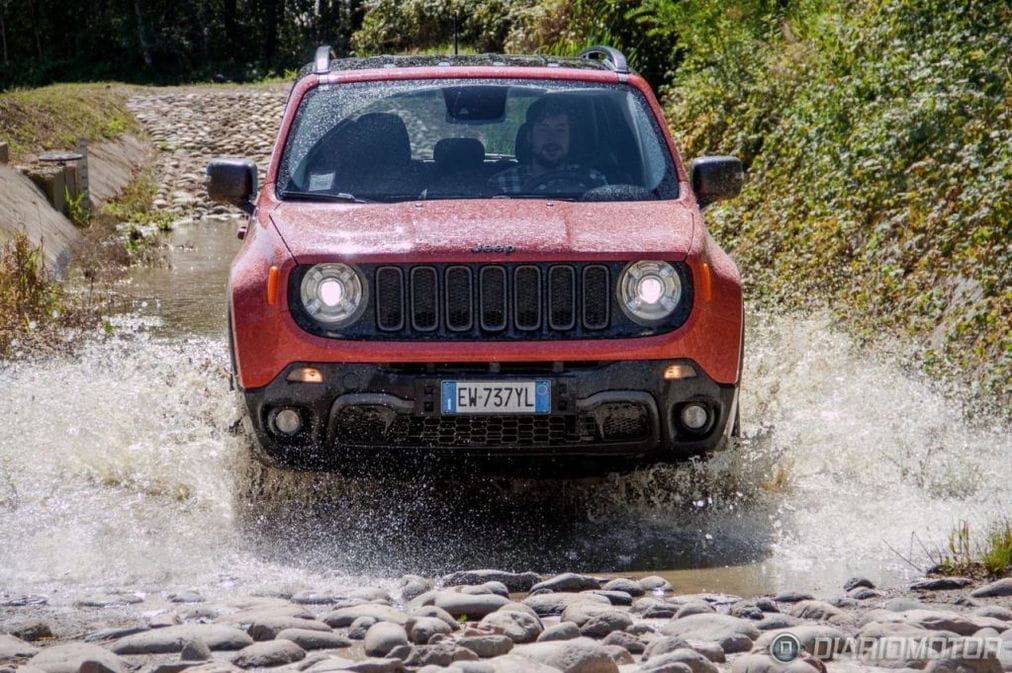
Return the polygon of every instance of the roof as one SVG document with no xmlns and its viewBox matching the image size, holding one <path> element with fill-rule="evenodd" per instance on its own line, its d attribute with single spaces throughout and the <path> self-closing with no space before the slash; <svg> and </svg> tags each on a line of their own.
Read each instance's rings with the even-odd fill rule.
<svg viewBox="0 0 1012 673">
<path fill-rule="evenodd" d="M 592 52 L 601 55 L 606 52 L 593 50 L 607 49 L 609 56 L 602 60 L 586 57 L 559 57 L 547 55 L 510 55 L 489 53 L 485 54 L 451 55 L 385 55 L 329 59 L 329 47 L 323 46 L 318 50 L 316 60 L 305 65 L 298 73 L 296 81 L 309 74 L 321 72 L 320 66 L 328 68 L 322 72 L 335 72 L 352 70 L 394 68 L 435 67 L 548 67 L 589 70 L 615 70 L 618 65 L 616 59 L 621 59 L 621 67 L 625 69 L 625 59 L 619 52 L 606 48 L 593 48 L 583 53 Z M 321 61 L 321 55 L 328 59 Z"/>
</svg>

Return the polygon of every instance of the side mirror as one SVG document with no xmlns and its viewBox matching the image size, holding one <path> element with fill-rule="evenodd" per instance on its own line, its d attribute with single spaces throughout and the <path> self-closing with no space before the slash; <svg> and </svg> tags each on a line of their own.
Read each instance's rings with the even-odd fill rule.
<svg viewBox="0 0 1012 673">
<path fill-rule="evenodd" d="M 743 183 L 744 175 L 741 162 L 738 158 L 729 156 L 705 156 L 694 159 L 691 164 L 691 181 L 699 207 L 703 208 L 717 201 L 733 197 L 739 194 Z"/>
<path fill-rule="evenodd" d="M 238 207 L 248 214 L 252 214 L 254 209 L 253 198 L 257 188 L 257 168 L 254 161 L 247 159 L 228 159 L 220 158 L 209 160 L 206 171 L 208 176 L 207 185 L 208 196 L 213 201 L 227 203 Z"/>
</svg>

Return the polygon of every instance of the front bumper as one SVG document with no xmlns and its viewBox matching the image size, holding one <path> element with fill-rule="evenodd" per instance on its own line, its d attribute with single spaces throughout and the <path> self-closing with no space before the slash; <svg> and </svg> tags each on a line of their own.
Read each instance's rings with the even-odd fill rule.
<svg viewBox="0 0 1012 673">
<path fill-rule="evenodd" d="M 268 386 L 243 391 L 260 449 L 259 459 L 278 466 L 307 470 L 331 470 L 353 475 L 402 472 L 413 474 L 430 467 L 442 474 L 455 469 L 514 474 L 589 474 L 633 468 L 649 463 L 681 461 L 719 448 L 737 404 L 737 386 L 716 384 L 692 361 L 641 361 L 593 362 L 349 364 L 291 363 Z M 439 397 L 442 380 L 536 379 L 552 380 L 552 413 L 541 415 L 441 415 Z M 689 402 L 702 403 L 710 413 L 710 421 L 701 431 L 692 432 L 678 420 L 682 407 Z M 273 427 L 273 415 L 281 408 L 296 409 L 302 420 L 302 431 L 288 437 Z M 313 366 L 323 373 L 323 383 L 288 382 L 289 372 L 303 366 Z M 695 377 L 664 381 L 664 368 L 675 363 L 693 365 Z"/>
</svg>

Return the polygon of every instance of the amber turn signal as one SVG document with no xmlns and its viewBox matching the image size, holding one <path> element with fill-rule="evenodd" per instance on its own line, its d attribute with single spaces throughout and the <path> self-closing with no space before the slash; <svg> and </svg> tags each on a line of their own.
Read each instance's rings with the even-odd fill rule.
<svg viewBox="0 0 1012 673">
<path fill-rule="evenodd" d="M 279 268 L 276 266 L 271 266 L 268 273 L 267 282 L 267 301 L 269 305 L 273 305 L 277 303 L 277 297 L 279 273 Z"/>
<path fill-rule="evenodd" d="M 673 364 L 665 368 L 663 376 L 664 380 L 675 380 L 694 377 L 696 376 L 696 371 L 691 365 L 685 364 Z"/>
<path fill-rule="evenodd" d="M 323 375 L 321 371 L 312 367 L 303 367 L 295 369 L 286 377 L 289 382 L 316 383 L 323 383 Z"/>
<path fill-rule="evenodd" d="M 701 281 L 701 293 L 703 301 L 708 302 L 712 301 L 712 279 L 710 265 L 704 262 L 702 265 Z"/>
</svg>

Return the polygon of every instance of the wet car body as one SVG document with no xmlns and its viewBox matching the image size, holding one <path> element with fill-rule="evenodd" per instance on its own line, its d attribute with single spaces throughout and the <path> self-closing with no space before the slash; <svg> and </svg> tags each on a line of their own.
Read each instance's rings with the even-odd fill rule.
<svg viewBox="0 0 1012 673">
<path fill-rule="evenodd" d="M 230 346 L 234 378 L 256 437 L 256 455 L 263 462 L 296 469 L 367 473 L 432 465 L 513 473 L 584 474 L 687 459 L 720 448 L 736 427 L 743 333 L 742 284 L 735 264 L 705 230 L 700 205 L 738 191 L 741 165 L 728 158 L 700 161 L 692 176 L 680 159 L 649 85 L 614 61 L 526 59 L 521 65 L 501 59 L 488 64 L 446 57 L 442 65 L 391 58 L 330 63 L 303 73 L 293 88 L 265 179 L 257 191 L 255 168 L 225 161 L 209 167 L 211 196 L 241 205 L 251 212 L 228 282 Z M 525 84 L 559 86 L 558 100 L 590 101 L 599 85 L 617 97 L 627 87 L 650 116 L 665 155 L 667 198 L 623 198 L 620 188 L 597 190 L 604 200 L 577 196 L 474 194 L 467 198 L 429 198 L 425 192 L 398 199 L 361 199 L 345 191 L 322 198 L 286 198 L 285 184 L 318 182 L 319 172 L 296 178 L 301 166 L 285 163 L 303 100 L 343 86 L 381 82 L 436 83 L 444 92 L 495 87 L 500 80 L 533 98 Z M 327 273 L 345 274 L 338 296 L 357 291 L 356 309 L 337 328 L 313 317 L 321 284 L 336 282 Z M 642 320 L 627 308 L 640 303 L 646 277 L 674 304 L 660 319 Z M 489 173 L 520 163 L 520 131 L 515 155 L 485 153 L 477 167 Z M 461 133 L 484 133 L 488 127 L 449 119 Z M 413 157 L 421 171 L 439 169 L 438 161 Z M 303 155 L 310 161 L 327 134 Z"/>
</svg>

